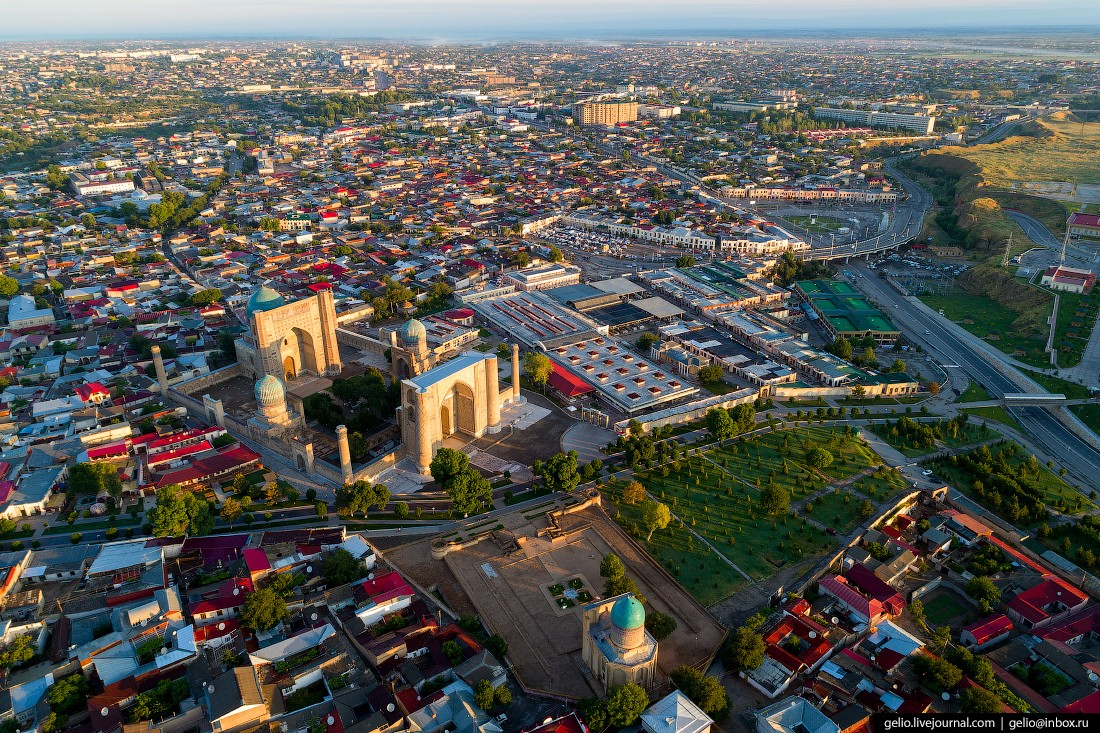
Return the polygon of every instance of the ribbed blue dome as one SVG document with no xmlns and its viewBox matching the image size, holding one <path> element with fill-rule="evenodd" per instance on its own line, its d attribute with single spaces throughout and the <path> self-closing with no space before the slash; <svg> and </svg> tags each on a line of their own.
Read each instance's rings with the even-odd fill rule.
<svg viewBox="0 0 1100 733">
<path fill-rule="evenodd" d="M 417 343 L 420 338 L 426 338 L 427 334 L 426 328 L 423 323 L 416 319 L 411 319 L 404 324 L 400 330 L 400 336 L 403 342 L 407 344 Z"/>
<path fill-rule="evenodd" d="M 645 620 L 645 613 L 643 605 L 633 596 L 627 596 L 615 602 L 612 607 L 610 616 L 612 624 L 621 630 L 630 630 L 644 626 Z"/>
<path fill-rule="evenodd" d="M 256 382 L 254 389 L 254 393 L 257 403 L 262 406 L 275 405 L 285 400 L 285 389 L 281 381 L 277 378 L 271 375 L 266 375 Z"/>
<path fill-rule="evenodd" d="M 246 309 L 246 316 L 250 318 L 254 313 L 268 311 L 279 307 L 286 304 L 285 298 L 276 291 L 268 286 L 264 285 L 254 292 L 247 302 Z"/>
</svg>

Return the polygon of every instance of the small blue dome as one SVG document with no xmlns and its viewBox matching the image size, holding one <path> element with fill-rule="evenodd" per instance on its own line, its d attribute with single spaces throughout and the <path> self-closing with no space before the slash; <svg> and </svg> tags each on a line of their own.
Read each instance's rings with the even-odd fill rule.
<svg viewBox="0 0 1100 733">
<path fill-rule="evenodd" d="M 257 403 L 262 406 L 275 405 L 285 400 L 285 389 L 281 381 L 277 378 L 271 375 L 266 375 L 256 382 L 254 389 L 254 393 Z"/>
<path fill-rule="evenodd" d="M 400 336 L 403 342 L 407 344 L 415 344 L 422 338 L 426 339 L 427 333 L 426 328 L 423 323 L 416 319 L 411 319 L 404 324 L 400 330 Z"/>
<path fill-rule="evenodd" d="M 644 626 L 645 620 L 645 613 L 643 605 L 633 596 L 628 596 L 617 600 L 612 607 L 610 616 L 612 624 L 622 630 L 631 630 Z"/>
<path fill-rule="evenodd" d="M 246 306 L 246 317 L 251 318 L 254 313 L 272 310 L 286 304 L 285 298 L 276 291 L 268 286 L 264 285 L 257 289 L 249 299 Z"/>
</svg>

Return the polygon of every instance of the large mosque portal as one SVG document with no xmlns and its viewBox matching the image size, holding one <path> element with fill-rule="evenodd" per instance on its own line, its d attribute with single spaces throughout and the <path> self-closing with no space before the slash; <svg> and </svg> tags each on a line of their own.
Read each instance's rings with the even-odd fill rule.
<svg viewBox="0 0 1100 733">
<path fill-rule="evenodd" d="M 292 336 L 296 337 L 301 367 L 308 371 L 319 375 L 323 373 L 319 366 L 315 349 L 313 337 L 308 331 L 296 327 L 292 329 Z"/>
</svg>

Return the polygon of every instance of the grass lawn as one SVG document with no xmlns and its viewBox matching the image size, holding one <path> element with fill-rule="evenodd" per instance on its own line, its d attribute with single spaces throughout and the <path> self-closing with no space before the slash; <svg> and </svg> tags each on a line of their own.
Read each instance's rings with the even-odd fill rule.
<svg viewBox="0 0 1100 733">
<path fill-rule="evenodd" d="M 140 525 L 140 520 L 128 516 L 118 518 L 112 523 L 106 520 L 102 521 L 83 521 L 79 520 L 71 526 L 67 523 L 53 525 L 46 529 L 44 534 L 70 534 L 74 532 L 83 532 L 101 530 L 106 530 L 113 527 L 123 530 L 128 527 L 134 527 Z"/>
<path fill-rule="evenodd" d="M 784 217 L 789 221 L 809 231 L 814 232 L 831 233 L 845 227 L 851 228 L 852 224 L 842 219 L 830 216 L 816 215 L 818 216 L 800 215 Z M 812 218 L 815 222 L 811 223 Z"/>
<path fill-rule="evenodd" d="M 946 431 L 947 421 L 943 421 L 944 429 L 940 431 L 944 436 L 937 439 L 936 445 L 927 448 L 915 446 L 905 440 L 903 436 L 896 434 L 890 421 L 869 426 L 872 431 L 892 447 L 898 450 L 908 457 L 919 457 L 931 454 L 946 448 L 955 448 L 993 440 L 1000 438 L 1000 433 L 984 425 L 979 425 L 975 422 L 969 423 L 953 438 Z"/>
<path fill-rule="evenodd" d="M 706 545 L 695 538 L 687 528 L 674 521 L 666 529 L 654 532 L 651 540 L 646 541 L 645 532 L 635 528 L 640 527 L 641 512 L 640 505 L 617 504 L 619 511 L 616 520 L 629 532 L 634 528 L 633 537 L 645 547 L 653 559 L 664 567 L 694 597 L 703 605 L 713 605 L 747 584 L 746 579 Z M 604 497 L 615 501 L 611 491 L 605 488 Z M 615 515 L 615 511 L 609 507 L 610 514 Z"/>
<path fill-rule="evenodd" d="M 926 620 L 935 626 L 939 626 L 956 617 L 965 613 L 966 609 L 956 600 L 949 595 L 939 594 L 924 604 L 924 613 Z"/>
<path fill-rule="evenodd" d="M 904 478 L 897 470 L 883 466 L 870 476 L 860 478 L 851 484 L 853 491 L 878 501 L 882 501 L 909 487 Z"/>
<path fill-rule="evenodd" d="M 991 407 L 982 407 L 968 408 L 962 409 L 965 413 L 986 419 L 996 421 L 1018 430 L 1022 431 L 1022 427 L 1017 422 L 1007 411 L 1004 407 L 997 406 Z"/>
<path fill-rule="evenodd" d="M 1100 435 L 1100 404 L 1083 404 L 1068 407 L 1072 412 L 1094 432 Z"/>
<path fill-rule="evenodd" d="M 968 294 L 921 296 L 921 300 L 930 307 L 938 311 L 942 310 L 945 317 L 1007 354 L 1033 366 L 1048 367 L 1051 360 L 1044 350 L 1046 346 L 1046 336 L 1025 336 L 1018 334 L 1012 324 L 1021 313 L 1010 310 L 991 298 L 985 296 Z M 1051 308 L 1054 301 L 1051 296 Z"/>
<path fill-rule="evenodd" d="M 858 493 L 846 490 L 838 490 L 820 494 L 812 499 L 813 510 L 809 514 L 819 522 L 836 530 L 843 535 L 852 530 L 863 518 L 859 514 L 859 508 L 864 498 Z"/>
<path fill-rule="evenodd" d="M 1055 343 L 1058 351 L 1057 358 L 1059 367 L 1069 367 L 1077 365 L 1080 361 L 1100 311 L 1100 292 L 1094 291 L 1088 295 L 1064 292 L 1060 294 L 1056 326 Z"/>
<path fill-rule="evenodd" d="M 1094 508 L 1095 504 L 1067 483 L 1053 471 L 1040 463 L 1035 480 L 1037 489 L 1042 492 L 1042 503 L 1051 509 L 1065 501 L 1067 507 L 1062 513 L 1069 514 L 1079 514 Z M 944 459 L 932 462 L 937 473 L 947 482 L 1010 522 L 1018 523 L 1010 514 L 1008 495 L 999 505 L 993 505 L 988 499 L 984 500 L 977 496 L 973 490 L 975 480 L 981 480 L 988 486 L 989 476 L 975 476 Z M 1021 446 L 1017 445 L 1016 455 L 1006 456 L 1008 465 L 1017 469 L 1030 458 L 1030 454 Z M 1012 443 L 991 448 L 995 457 Z M 1042 522 L 1033 521 L 1025 523 L 1019 520 L 1019 526 L 1036 526 Z"/>
<path fill-rule="evenodd" d="M 1011 136 L 998 143 L 968 147 L 949 147 L 941 149 L 942 153 L 955 155 L 969 160 L 980 166 L 985 177 L 992 184 L 1006 188 L 1016 181 L 1046 181 L 1092 183 L 1100 183 L 1100 167 L 1096 166 L 1096 161 L 1100 156 L 1100 123 L 1078 121 L 1067 113 L 1058 113 L 1033 124 L 1044 128 L 1043 136 Z"/>
<path fill-rule="evenodd" d="M 1031 378 L 1049 392 L 1055 394 L 1064 394 L 1067 399 L 1087 399 L 1091 397 L 1090 390 L 1085 386 L 1056 377 L 1038 372 L 1024 371 L 1025 375 Z"/>
<path fill-rule="evenodd" d="M 735 391 L 739 388 L 732 385 L 724 381 L 717 382 L 710 382 L 702 383 L 702 387 L 713 395 L 724 395 Z"/>
<path fill-rule="evenodd" d="M 972 380 L 967 389 L 963 391 L 956 402 L 974 402 L 991 401 L 993 398 L 984 387 Z"/>
<path fill-rule="evenodd" d="M 789 565 L 812 557 L 833 546 L 833 540 L 829 536 L 795 516 L 768 517 L 760 507 L 760 492 L 722 471 L 704 457 L 696 456 L 679 461 L 679 468 L 670 470 L 668 477 L 658 472 L 642 480 L 649 490 L 668 504 L 673 513 L 748 574 L 757 579 L 768 578 Z"/>
</svg>

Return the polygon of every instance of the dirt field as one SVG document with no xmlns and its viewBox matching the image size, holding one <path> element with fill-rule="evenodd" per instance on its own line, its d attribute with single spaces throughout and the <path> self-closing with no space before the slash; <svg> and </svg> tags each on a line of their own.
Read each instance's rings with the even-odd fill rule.
<svg viewBox="0 0 1100 733">
<path fill-rule="evenodd" d="M 658 663 L 665 674 L 682 664 L 698 664 L 711 658 L 724 636 L 724 629 L 598 509 L 592 507 L 560 521 L 566 536 L 552 543 L 535 535 L 546 523 L 541 515 L 528 522 L 519 511 L 503 520 L 503 524 L 518 537 L 527 537 L 523 549 L 508 556 L 489 539 L 465 550 L 451 553 L 443 562 L 430 560 L 428 541 L 419 541 L 387 552 L 388 559 L 422 585 L 445 587 L 444 596 L 457 612 L 476 612 L 492 632 L 499 633 L 509 642 L 509 655 L 518 676 L 528 688 L 575 698 L 595 695 L 580 659 L 581 628 L 579 607 L 562 612 L 554 604 L 544 588 L 579 574 L 590 581 L 593 593 L 600 592 L 599 564 L 603 556 L 611 551 L 619 555 L 647 601 L 647 610 L 664 612 L 677 619 L 677 631 L 659 644 Z"/>
</svg>

